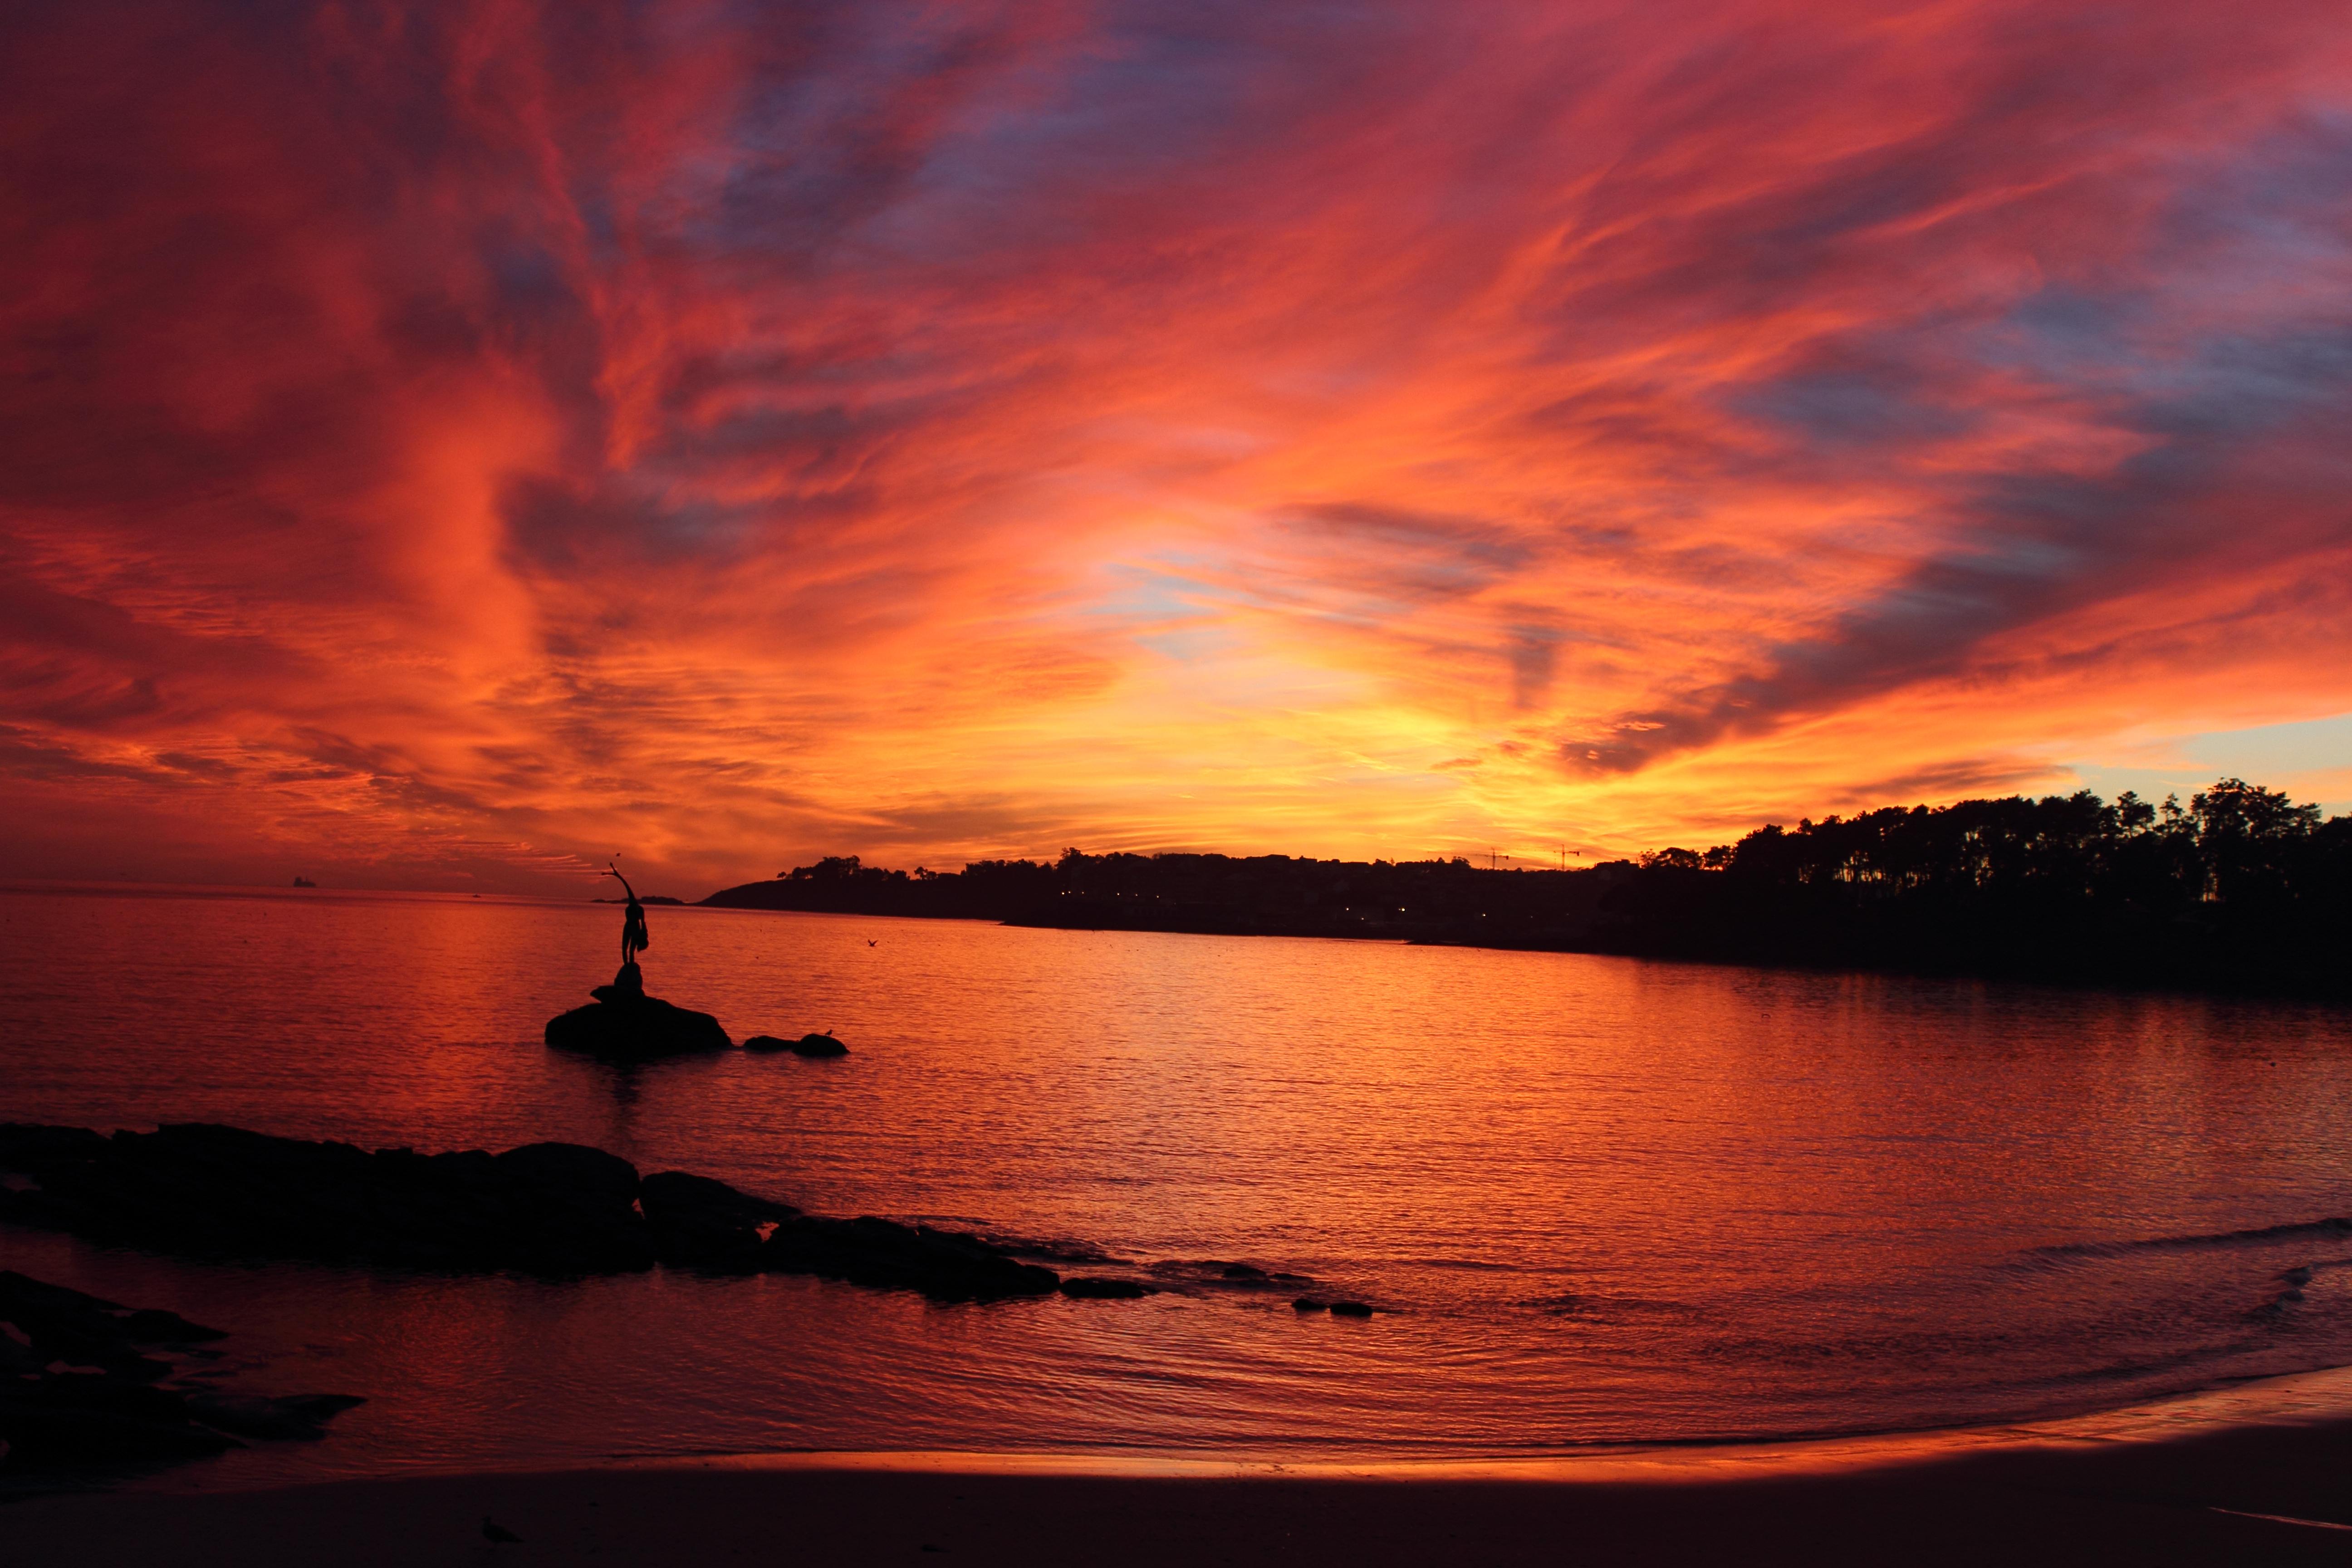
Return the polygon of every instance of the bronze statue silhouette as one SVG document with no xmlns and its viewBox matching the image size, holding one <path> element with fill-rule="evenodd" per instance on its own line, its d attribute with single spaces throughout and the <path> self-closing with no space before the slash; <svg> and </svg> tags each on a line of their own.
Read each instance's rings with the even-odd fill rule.
<svg viewBox="0 0 2352 1568">
<path fill-rule="evenodd" d="M 620 880 L 627 896 L 622 938 L 625 970 L 634 965 L 638 953 L 650 945 L 644 908 L 625 877 L 614 867 L 608 866 L 607 874 Z"/>
</svg>

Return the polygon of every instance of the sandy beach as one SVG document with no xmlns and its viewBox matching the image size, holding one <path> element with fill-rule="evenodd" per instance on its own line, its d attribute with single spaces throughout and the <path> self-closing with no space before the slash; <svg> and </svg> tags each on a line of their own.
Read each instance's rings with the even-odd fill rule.
<svg viewBox="0 0 2352 1568">
<path fill-rule="evenodd" d="M 1646 1450 L 1541 1459 L 1360 1465 L 1083 1456 L 798 1455 L 676 1460 L 551 1473 L 414 1477 L 232 1493 L 155 1489 L 23 1500 L 0 1508 L 0 1568 L 164 1561 L 188 1565 L 520 1563 L 694 1565 L 730 1562 L 847 1564 L 950 1561 L 992 1564 L 1405 1564 L 1457 1562 L 1990 1563 L 2342 1563 L 2352 1560 L 2352 1420 L 2339 1414 L 2346 1373 L 2326 1373 L 2043 1426 L 1803 1444 Z M 522 1539 L 495 1545 L 481 1533 L 486 1515 Z"/>
</svg>

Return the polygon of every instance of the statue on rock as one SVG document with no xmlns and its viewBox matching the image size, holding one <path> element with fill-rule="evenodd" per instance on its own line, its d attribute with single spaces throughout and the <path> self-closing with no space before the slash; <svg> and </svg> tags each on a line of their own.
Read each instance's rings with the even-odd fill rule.
<svg viewBox="0 0 2352 1568">
<path fill-rule="evenodd" d="M 610 986 L 599 987 L 593 993 L 601 1001 L 613 1001 L 618 996 L 642 996 L 644 988 L 641 971 L 636 962 L 637 954 L 650 945 L 644 907 L 625 877 L 609 863 L 606 873 L 621 882 L 627 896 L 622 934 L 623 963 Z"/>
<path fill-rule="evenodd" d="M 644 905 L 618 868 L 608 865 L 606 873 L 619 880 L 627 895 L 622 935 L 623 963 L 610 984 L 593 988 L 595 1002 L 550 1020 L 546 1029 L 546 1043 L 625 1062 L 698 1050 L 728 1048 L 732 1042 L 710 1015 L 687 1010 L 646 994 L 636 956 L 650 944 Z"/>
</svg>

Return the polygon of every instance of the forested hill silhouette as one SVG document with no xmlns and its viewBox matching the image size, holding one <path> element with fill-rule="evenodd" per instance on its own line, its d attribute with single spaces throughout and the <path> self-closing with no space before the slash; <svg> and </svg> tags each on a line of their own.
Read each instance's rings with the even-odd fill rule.
<svg viewBox="0 0 2352 1568">
<path fill-rule="evenodd" d="M 709 906 L 985 919 L 1054 927 L 1385 938 L 1475 945 L 2292 994 L 2352 996 L 2352 816 L 2323 820 L 2318 808 L 2232 777 L 2179 805 L 2090 795 L 1967 801 L 1767 826 L 1705 852 L 1675 847 L 1578 870 L 1481 870 L 1465 860 L 1347 862 L 1267 857 L 1065 853 L 1058 861 L 987 860 L 953 873 L 887 871 L 835 857 L 703 900 Z"/>
</svg>

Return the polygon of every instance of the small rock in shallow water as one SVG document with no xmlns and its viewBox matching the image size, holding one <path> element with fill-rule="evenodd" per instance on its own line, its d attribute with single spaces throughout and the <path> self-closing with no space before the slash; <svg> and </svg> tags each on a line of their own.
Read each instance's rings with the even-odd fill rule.
<svg viewBox="0 0 2352 1568">
<path fill-rule="evenodd" d="M 1329 1303 L 1329 1311 L 1336 1317 L 1368 1318 L 1373 1314 L 1373 1309 L 1369 1305 L 1359 1301 L 1342 1300 Z"/>
<path fill-rule="evenodd" d="M 829 1058 L 848 1055 L 845 1046 L 835 1037 L 828 1034 L 811 1033 L 803 1037 L 790 1047 L 794 1054 L 806 1058 Z"/>
<path fill-rule="evenodd" d="M 1317 1311 L 1325 1310 L 1328 1303 L 1311 1297 L 1299 1297 L 1291 1303 L 1295 1310 L 1303 1313 Z"/>
<path fill-rule="evenodd" d="M 1133 1300 L 1153 1293 L 1151 1289 L 1133 1280 L 1099 1277 L 1073 1277 L 1063 1279 L 1060 1286 L 1061 1294 L 1074 1299 L 1089 1300 Z"/>
<path fill-rule="evenodd" d="M 749 1037 L 743 1043 L 743 1049 L 757 1053 L 769 1053 L 785 1051 L 793 1048 L 793 1043 L 772 1036 L 763 1034 Z"/>
</svg>

